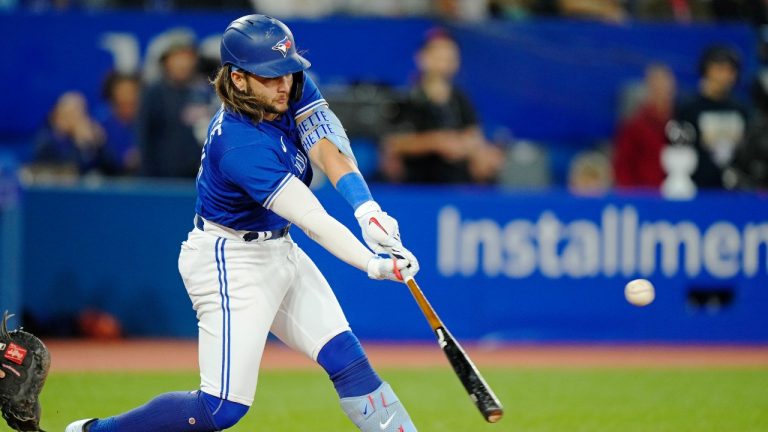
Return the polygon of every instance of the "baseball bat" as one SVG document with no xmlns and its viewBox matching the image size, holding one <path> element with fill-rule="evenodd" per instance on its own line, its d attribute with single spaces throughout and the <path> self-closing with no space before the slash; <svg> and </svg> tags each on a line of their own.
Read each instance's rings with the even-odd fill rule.
<svg viewBox="0 0 768 432">
<path fill-rule="evenodd" d="M 425 296 L 412 275 L 405 269 L 401 271 L 405 282 L 436 336 L 439 344 L 464 387 L 477 408 L 488 423 L 497 423 L 503 416 L 503 406 L 486 382 L 474 364 L 458 342 L 454 338 L 443 323 Z"/>
</svg>

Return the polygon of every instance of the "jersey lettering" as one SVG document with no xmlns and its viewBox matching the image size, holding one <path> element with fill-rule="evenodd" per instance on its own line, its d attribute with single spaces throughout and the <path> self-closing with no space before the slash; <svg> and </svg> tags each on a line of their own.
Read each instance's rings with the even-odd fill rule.
<svg viewBox="0 0 768 432">
<path fill-rule="evenodd" d="M 206 144 L 210 143 L 210 142 L 214 135 L 219 136 L 222 134 L 222 125 L 224 118 L 224 110 L 222 109 L 219 114 L 212 126 L 211 131 Z"/>
<path fill-rule="evenodd" d="M 298 171 L 299 175 L 303 174 L 307 166 L 307 160 L 303 153 L 299 152 L 297 152 L 296 157 L 294 161 L 294 166 L 297 171 Z"/>
<path fill-rule="evenodd" d="M 204 163 L 203 163 L 206 157 L 206 146 L 203 146 L 202 151 L 200 165 L 196 178 L 196 181 L 199 181 L 203 171 Z"/>
<path fill-rule="evenodd" d="M 325 112 L 321 110 L 322 111 L 316 111 L 297 125 L 301 136 L 303 137 L 302 142 L 302 146 L 307 152 L 319 139 L 328 135 L 334 135 L 335 132 Z"/>
</svg>

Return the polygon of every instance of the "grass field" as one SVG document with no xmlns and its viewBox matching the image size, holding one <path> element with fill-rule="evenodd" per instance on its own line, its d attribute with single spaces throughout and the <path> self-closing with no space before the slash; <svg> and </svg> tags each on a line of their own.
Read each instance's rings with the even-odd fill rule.
<svg viewBox="0 0 768 432">
<path fill-rule="evenodd" d="M 494 425 L 486 424 L 471 403 L 454 375 L 445 368 L 431 369 L 382 369 L 381 374 L 395 387 L 421 432 L 442 431 L 587 431 L 591 432 L 614 431 L 716 431 L 731 432 L 768 431 L 768 368 L 740 369 L 576 369 L 486 368 L 484 374 L 506 407 L 506 418 Z M 197 388 L 198 376 L 193 372 L 175 373 L 78 373 L 60 372 L 51 374 L 42 395 L 43 411 L 43 429 L 60 432 L 73 419 L 114 414 L 141 404 L 160 392 Z M 332 387 L 320 371 L 262 371 L 254 405 L 246 416 L 232 431 L 311 432 L 334 432 L 355 430 L 338 408 L 338 402 Z"/>
</svg>

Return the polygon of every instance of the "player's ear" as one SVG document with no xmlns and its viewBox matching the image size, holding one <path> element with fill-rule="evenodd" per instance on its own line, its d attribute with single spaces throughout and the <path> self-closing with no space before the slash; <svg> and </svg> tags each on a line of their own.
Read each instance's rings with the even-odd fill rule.
<svg viewBox="0 0 768 432">
<path fill-rule="evenodd" d="M 246 78 L 245 74 L 243 72 L 232 70 L 230 73 L 230 77 L 235 87 L 240 91 L 245 91 L 246 87 L 247 87 Z"/>
</svg>

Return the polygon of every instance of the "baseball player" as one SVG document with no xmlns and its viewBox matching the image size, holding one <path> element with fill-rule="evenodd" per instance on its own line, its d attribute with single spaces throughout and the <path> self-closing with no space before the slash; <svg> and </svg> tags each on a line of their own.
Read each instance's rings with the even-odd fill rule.
<svg viewBox="0 0 768 432">
<path fill-rule="evenodd" d="M 392 388 L 375 373 L 326 280 L 306 254 L 289 238 L 289 226 L 295 224 L 339 259 L 367 273 L 370 278 L 402 281 L 401 271 L 418 272 L 418 261 L 401 243 L 397 222 L 378 207 L 358 170 L 343 127 L 305 71 L 311 64 L 297 53 L 292 33 L 281 21 L 262 15 L 247 15 L 232 22 L 224 32 L 221 47 L 222 67 L 213 83 L 223 105 L 211 121 L 197 180 L 198 197 L 193 229 L 181 248 L 178 267 L 198 318 L 201 390 L 164 394 L 131 411 L 113 417 L 74 421 L 65 432 L 216 431 L 232 427 L 244 416 L 253 401 L 261 357 L 269 331 L 291 347 L 306 354 L 326 370 L 340 398 L 341 407 L 358 429 L 365 432 L 408 432 L 417 430 Z M 354 209 L 370 252 L 345 226 L 327 214 L 308 186 L 313 176 L 310 161 L 322 170 Z"/>
</svg>

